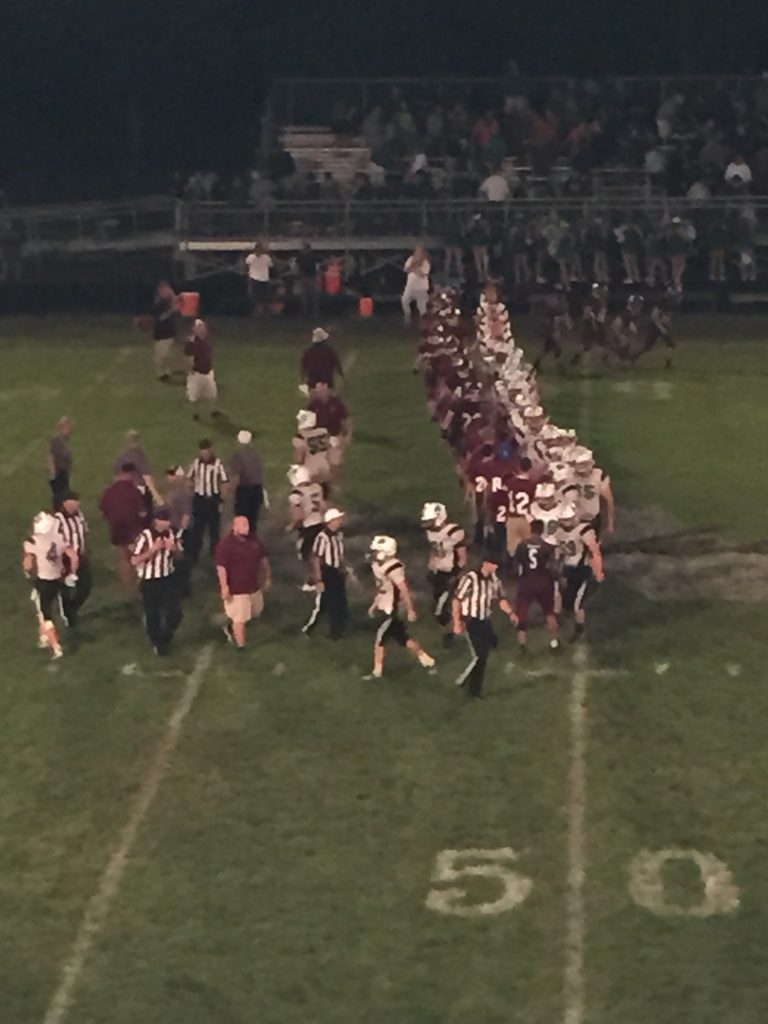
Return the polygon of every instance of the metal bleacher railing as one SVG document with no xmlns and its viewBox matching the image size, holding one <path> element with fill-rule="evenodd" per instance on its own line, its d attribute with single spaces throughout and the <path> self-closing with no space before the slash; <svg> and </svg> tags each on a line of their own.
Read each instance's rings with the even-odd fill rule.
<svg viewBox="0 0 768 1024">
<path fill-rule="evenodd" d="M 3 208 L 0 212 L 0 231 L 27 257 L 58 253 L 63 256 L 112 251 L 175 250 L 191 239 L 200 242 L 253 241 L 280 242 L 283 249 L 307 240 L 319 248 L 344 248 L 348 242 L 355 248 L 375 248 L 378 241 L 427 239 L 439 243 L 460 224 L 466 224 L 473 213 L 482 211 L 496 235 L 518 217 L 527 221 L 553 213 L 574 224 L 599 216 L 615 225 L 628 216 L 657 219 L 679 216 L 698 222 L 736 211 L 747 212 L 755 225 L 758 244 L 768 243 L 768 196 L 722 197 L 703 201 L 652 195 L 638 198 L 595 197 L 587 199 L 517 199 L 502 203 L 488 203 L 477 200 L 323 201 L 274 201 L 258 206 L 235 207 L 223 202 L 188 202 L 160 196 L 115 203 L 74 204 L 63 206 Z"/>
<path fill-rule="evenodd" d="M 650 195 L 644 198 L 538 199 L 517 199 L 502 203 L 484 203 L 476 200 L 386 201 L 276 201 L 261 207 L 234 208 L 222 203 L 204 203 L 184 204 L 180 219 L 181 230 L 188 237 L 203 239 L 249 238 L 258 239 L 290 238 L 317 241 L 326 237 L 355 239 L 397 237 L 441 237 L 455 229 L 456 223 L 465 224 L 473 214 L 482 211 L 492 228 L 502 228 L 518 217 L 529 219 L 555 212 L 565 220 L 574 222 L 599 216 L 615 220 L 632 215 L 658 218 L 680 216 L 696 219 L 704 214 L 720 214 L 749 207 L 759 222 L 768 218 L 768 197 L 720 198 L 703 201 Z"/>
</svg>

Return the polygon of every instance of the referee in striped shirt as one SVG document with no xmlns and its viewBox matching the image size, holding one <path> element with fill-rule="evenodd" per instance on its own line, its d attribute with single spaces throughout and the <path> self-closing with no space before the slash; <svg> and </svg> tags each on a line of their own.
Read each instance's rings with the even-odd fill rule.
<svg viewBox="0 0 768 1024">
<path fill-rule="evenodd" d="M 307 636 L 313 631 L 320 616 L 326 613 L 329 621 L 329 637 L 333 640 L 342 639 L 346 628 L 348 615 L 346 580 L 348 572 L 345 561 L 343 536 L 341 530 L 345 513 L 336 508 L 330 508 L 325 512 L 323 529 L 317 534 L 312 547 L 311 558 L 312 581 L 315 585 L 316 597 L 312 613 L 302 630 Z"/>
<path fill-rule="evenodd" d="M 206 437 L 199 442 L 199 453 L 186 474 L 193 484 L 192 519 L 186 543 L 187 554 L 194 565 L 197 561 L 202 548 L 206 532 L 208 532 L 210 554 L 214 555 L 220 536 L 221 506 L 224 494 L 224 489 L 229 480 L 229 476 L 222 460 L 217 457 L 213 450 L 213 442 Z"/>
<path fill-rule="evenodd" d="M 69 491 L 63 495 L 61 510 L 55 514 L 58 531 L 66 548 L 76 552 L 78 557 L 78 565 L 76 574 L 72 573 L 70 564 L 66 566 L 66 582 L 61 591 L 61 609 L 64 620 L 69 627 L 76 626 L 79 611 L 91 592 L 92 582 L 87 546 L 88 524 L 81 510 L 79 496 L 76 492 Z"/>
<path fill-rule="evenodd" d="M 513 609 L 504 594 L 497 572 L 499 563 L 489 554 L 482 563 L 480 569 L 468 572 L 460 581 L 453 600 L 453 624 L 455 634 L 465 633 L 472 653 L 471 661 L 456 681 L 457 686 L 466 688 L 469 699 L 480 699 L 488 660 L 492 650 L 496 648 L 498 641 L 491 620 L 491 615 L 496 602 L 514 625 L 517 621 Z"/>
<path fill-rule="evenodd" d="M 179 590 L 174 581 L 175 560 L 181 553 L 181 544 L 177 532 L 171 527 L 171 513 L 165 506 L 158 506 L 154 512 L 152 525 L 141 532 L 135 544 L 131 560 L 137 572 L 144 613 L 146 632 L 157 655 L 168 655 L 172 639 L 182 620 L 182 614 Z"/>
</svg>

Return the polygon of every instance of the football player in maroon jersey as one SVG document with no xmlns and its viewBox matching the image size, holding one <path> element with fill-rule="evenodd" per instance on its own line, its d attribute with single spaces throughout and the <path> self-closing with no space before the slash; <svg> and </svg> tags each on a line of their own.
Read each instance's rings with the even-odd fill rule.
<svg viewBox="0 0 768 1024">
<path fill-rule="evenodd" d="M 522 652 L 526 649 L 528 621 L 532 604 L 538 604 L 545 617 L 547 629 L 550 635 L 549 647 L 553 652 L 559 649 L 559 625 L 555 610 L 556 582 L 557 571 L 555 549 L 543 539 L 543 523 L 535 519 L 531 524 L 531 535 L 519 544 L 514 554 L 514 563 L 518 578 L 515 611 L 518 622 L 518 641 Z"/>
</svg>

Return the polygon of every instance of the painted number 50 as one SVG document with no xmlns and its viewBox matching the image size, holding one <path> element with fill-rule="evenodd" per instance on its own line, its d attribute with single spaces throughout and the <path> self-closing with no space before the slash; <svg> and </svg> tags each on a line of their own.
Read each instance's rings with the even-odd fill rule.
<svg viewBox="0 0 768 1024">
<path fill-rule="evenodd" d="M 474 917 L 500 914 L 513 909 L 525 901 L 532 888 L 532 881 L 512 868 L 518 857 L 513 849 L 505 847 L 496 849 L 441 850 L 437 856 L 432 882 L 436 884 L 444 884 L 449 887 L 431 889 L 426 900 L 427 908 L 437 912 L 463 917 Z M 468 881 L 474 878 L 493 879 L 498 889 L 498 896 L 493 900 L 479 903 L 470 901 L 472 897 L 468 890 Z"/>
</svg>

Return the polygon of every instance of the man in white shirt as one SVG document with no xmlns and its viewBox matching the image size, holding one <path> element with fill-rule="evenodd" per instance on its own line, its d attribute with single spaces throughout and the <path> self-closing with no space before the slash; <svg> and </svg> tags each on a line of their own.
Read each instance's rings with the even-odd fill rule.
<svg viewBox="0 0 768 1024">
<path fill-rule="evenodd" d="M 495 169 L 481 184 L 479 190 L 480 197 L 485 199 L 490 202 L 505 202 L 510 196 L 510 190 L 508 182 L 499 169 Z"/>
<path fill-rule="evenodd" d="M 255 243 L 252 251 L 245 259 L 245 263 L 248 280 L 248 295 L 252 308 L 252 312 L 256 315 L 263 315 L 269 303 L 271 293 L 270 288 L 270 272 L 274 262 L 264 247 L 259 243 Z"/>
<path fill-rule="evenodd" d="M 752 181 L 752 173 L 749 166 L 741 155 L 736 154 L 726 168 L 724 176 L 726 183 L 735 188 L 744 188 L 750 185 Z"/>
<path fill-rule="evenodd" d="M 403 313 L 406 323 L 410 322 L 412 311 L 412 303 L 416 303 L 419 314 L 426 314 L 429 292 L 429 278 L 431 266 L 427 250 L 422 246 L 417 246 L 413 253 L 406 261 L 404 268 L 406 275 L 406 284 L 401 299 Z"/>
</svg>

